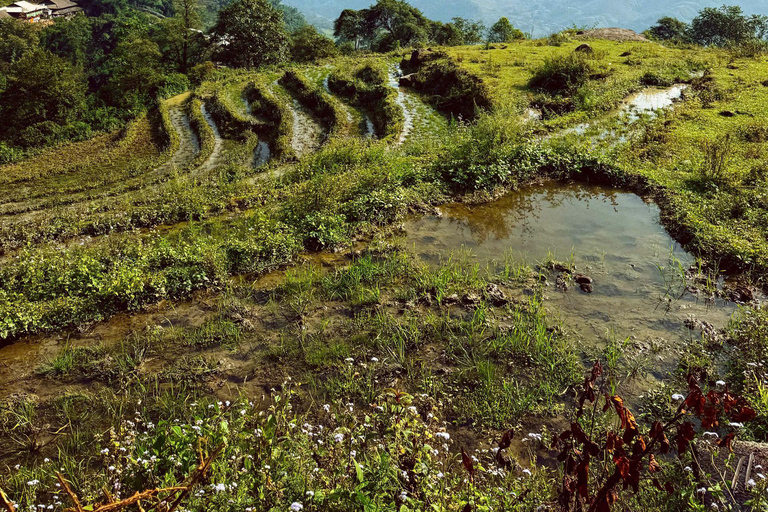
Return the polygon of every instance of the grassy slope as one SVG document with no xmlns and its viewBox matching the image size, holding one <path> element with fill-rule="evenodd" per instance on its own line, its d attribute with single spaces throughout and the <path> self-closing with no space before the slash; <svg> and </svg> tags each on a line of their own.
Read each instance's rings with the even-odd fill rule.
<svg viewBox="0 0 768 512">
<path fill-rule="evenodd" d="M 766 138 L 760 127 L 768 115 L 768 88 L 762 85 L 768 75 L 768 61 L 765 57 L 736 59 L 724 51 L 668 48 L 651 43 L 622 43 L 607 41 L 589 41 L 595 50 L 595 65 L 608 77 L 591 81 L 576 94 L 576 110 L 545 122 L 544 127 L 551 131 L 609 112 L 629 94 L 643 88 L 645 82 L 669 84 L 678 81 L 694 82 L 689 73 L 706 70 L 723 98 L 702 104 L 702 95 L 712 96 L 710 92 L 698 92 L 695 84 L 686 95 L 686 101 L 660 122 L 644 124 L 641 130 L 647 136 L 633 138 L 631 143 L 601 149 L 604 161 L 630 175 L 639 175 L 670 192 L 665 213 L 673 230 L 693 249 L 738 268 L 768 268 L 768 236 L 765 195 L 759 190 L 765 185 L 765 156 Z M 531 76 L 550 57 L 570 54 L 581 41 L 566 43 L 559 47 L 541 46 L 539 42 L 525 41 L 508 45 L 507 49 L 485 50 L 480 47 L 451 49 L 450 53 L 466 68 L 480 75 L 492 89 L 500 108 L 520 112 L 533 101 L 535 93 L 526 86 Z M 706 144 L 721 139 L 729 133 L 727 168 L 722 177 L 706 177 Z M 758 131 L 753 142 L 745 141 L 745 130 Z M 721 111 L 742 112 L 732 117 L 721 116 Z M 581 141 L 572 138 L 575 147 Z"/>
<path fill-rule="evenodd" d="M 521 186 L 545 174 L 569 176 L 580 170 L 614 168 L 648 176 L 671 191 L 694 222 L 732 232 L 726 219 L 699 212 L 713 197 L 744 198 L 742 191 L 703 181 L 696 164 L 702 140 L 741 125 L 718 114 L 721 109 L 743 110 L 763 117 L 762 90 L 745 89 L 727 102 L 703 110 L 694 99 L 668 119 L 641 123 L 643 138 L 615 149 L 544 141 L 514 118 L 534 97 L 523 85 L 547 55 L 570 52 L 576 43 L 551 48 L 527 41 L 503 50 L 455 49 L 463 65 L 483 76 L 498 96 L 499 110 L 472 125 L 452 129 L 439 145 L 393 150 L 385 144 L 340 139 L 285 170 L 281 178 L 256 181 L 243 162 L 253 146 L 231 164 L 234 171 L 178 184 L 138 208 L 126 203 L 128 216 L 170 222 L 225 212 L 240 214 L 152 234 L 110 235 L 83 249 L 33 248 L 0 268 L 0 329 L 10 336 L 88 323 L 119 311 L 143 309 L 163 298 L 179 299 L 202 287 L 220 291 L 215 304 L 206 303 L 203 325 L 168 329 L 165 320 L 151 319 L 149 331 L 116 335 L 112 343 L 78 350 L 64 345 L 38 367 L 38 382 L 82 389 L 37 403 L 33 397 L 13 397 L 0 415 L 0 443 L 12 447 L 1 459 L 16 462 L 28 452 L 15 449 L 44 425 L 70 425 L 70 436 L 24 461 L 22 470 L 0 477 L 0 483 L 26 504 L 55 501 L 54 470 L 64 466 L 83 496 L 95 500 L 104 484 L 143 487 L 181 481 L 196 461 L 197 426 L 207 451 L 225 438 L 229 441 L 210 482 L 225 484 L 226 491 L 195 494 L 186 507 L 195 510 L 286 510 L 294 500 L 326 510 L 358 510 L 363 502 L 395 511 L 404 490 L 413 509 L 461 510 L 467 502 L 503 510 L 528 510 L 555 501 L 556 473 L 535 465 L 530 479 L 516 467 L 500 472 L 489 451 L 475 453 L 481 462 L 474 486 L 467 486 L 456 450 L 521 422 L 519 433 L 540 432 L 548 439 L 547 416 L 561 413 L 580 371 L 566 337 L 544 317 L 538 298 L 523 296 L 519 287 L 535 286 L 525 268 L 484 279 L 473 266 L 452 265 L 428 272 L 388 249 L 350 262 L 328 274 L 309 267 L 288 271 L 280 287 L 266 291 L 242 273 L 256 273 L 290 261 L 302 250 L 348 246 L 356 236 L 380 233 L 411 209 L 443 201 L 459 192 L 474 191 L 476 200 L 495 188 Z M 662 49 L 656 46 L 595 42 L 597 68 L 614 73 L 591 83 L 574 112 L 544 123 L 551 131 L 610 110 L 654 71 L 654 80 L 679 78 L 709 62 L 722 88 L 751 76 L 750 85 L 766 70 L 765 61 L 736 61 L 730 70 L 719 53 Z M 450 293 L 481 292 L 489 279 L 522 296 L 505 307 L 491 307 L 485 299 L 468 309 L 443 304 Z M 678 510 L 686 498 L 682 492 L 671 496 L 644 483 L 640 495 L 622 494 L 627 509 Z M 242 87 L 256 78 L 269 84 L 280 75 L 271 71 L 261 76 L 225 77 L 200 89 L 224 87 L 233 106 Z M 753 166 L 743 162 L 765 144 L 738 141 L 729 171 L 738 176 L 752 173 Z M 676 464 L 663 461 L 665 479 L 689 494 L 701 485 Z M 274 386 L 288 393 L 288 375 L 309 384 L 292 398 L 293 411 L 266 390 Z M 442 419 L 449 421 L 456 441 L 450 455 L 441 446 Z M 252 412 L 250 403 L 266 392 L 272 415 Z M 537 449 L 521 443 L 513 457 L 525 462 Z M 675 410 L 665 386 L 657 405 L 668 413 Z M 234 400 L 242 388 L 246 394 L 232 409 L 212 397 Z M 322 436 L 308 435 L 305 421 L 324 426 Z M 639 64 L 613 61 L 629 50 Z M 127 456 L 115 453 L 116 441 L 128 450 Z M 414 394 L 390 396 L 387 387 Z M 749 214 L 762 215 L 766 208 L 750 207 Z M 116 437 L 94 436 L 113 428 Z M 126 410 L 139 428 L 127 424 Z M 332 403 L 329 415 L 319 405 Z M 713 252 L 733 249 L 718 244 Z M 76 467 L 89 456 L 90 465 Z"/>
</svg>

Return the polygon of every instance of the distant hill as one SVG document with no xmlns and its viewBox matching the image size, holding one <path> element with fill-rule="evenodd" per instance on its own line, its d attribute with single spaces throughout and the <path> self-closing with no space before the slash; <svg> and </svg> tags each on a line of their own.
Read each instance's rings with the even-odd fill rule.
<svg viewBox="0 0 768 512">
<path fill-rule="evenodd" d="M 543 36 L 573 25 L 591 27 L 623 27 L 639 31 L 645 30 L 659 18 L 666 15 L 677 17 L 689 22 L 701 8 L 708 7 L 718 7 L 726 3 L 731 5 L 738 2 L 747 14 L 768 14 L 768 0 L 744 0 L 740 2 L 721 0 L 456 0 L 452 1 L 436 0 L 410 0 L 411 4 L 420 9 L 431 19 L 448 21 L 455 16 L 483 20 L 487 25 L 506 15 L 519 28 L 536 36 Z M 369 6 L 375 0 L 284 0 L 285 4 L 297 7 L 314 23 L 328 27 L 341 11 L 346 8 L 359 9 Z"/>
</svg>

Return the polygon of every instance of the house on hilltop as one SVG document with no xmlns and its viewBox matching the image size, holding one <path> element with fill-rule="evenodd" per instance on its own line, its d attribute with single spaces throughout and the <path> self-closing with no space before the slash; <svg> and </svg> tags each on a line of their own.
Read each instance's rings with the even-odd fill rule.
<svg viewBox="0 0 768 512">
<path fill-rule="evenodd" d="M 19 0 L 7 6 L 0 9 L 0 19 L 7 18 L 13 18 L 24 21 L 31 22 L 42 22 L 57 18 L 69 18 L 83 11 L 73 0 L 45 0 L 39 4 L 29 2 L 25 0 Z"/>
<path fill-rule="evenodd" d="M 41 4 L 44 6 L 50 11 L 50 18 L 71 17 L 83 11 L 83 7 L 79 7 L 77 3 L 71 0 L 46 0 Z"/>
</svg>

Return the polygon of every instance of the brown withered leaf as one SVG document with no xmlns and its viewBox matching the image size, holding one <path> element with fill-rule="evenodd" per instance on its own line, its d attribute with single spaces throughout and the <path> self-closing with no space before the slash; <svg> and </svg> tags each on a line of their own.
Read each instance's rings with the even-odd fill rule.
<svg viewBox="0 0 768 512">
<path fill-rule="evenodd" d="M 590 459 L 589 455 L 586 455 L 579 463 L 576 469 L 577 482 L 576 484 L 579 495 L 586 499 L 589 497 L 589 469 Z"/>
<path fill-rule="evenodd" d="M 500 466 L 508 469 L 511 465 L 511 459 L 508 457 L 503 449 L 499 449 L 496 453 L 495 459 Z"/>
<path fill-rule="evenodd" d="M 474 479 L 475 470 L 474 465 L 470 457 L 465 450 L 463 446 L 461 450 L 462 459 L 462 463 L 464 467 L 470 476 L 470 480 L 473 481 Z"/>
<path fill-rule="evenodd" d="M 629 459 L 623 456 L 618 458 L 615 462 L 616 469 L 619 475 L 622 479 L 626 479 L 629 475 L 630 463 Z"/>
<path fill-rule="evenodd" d="M 597 360 L 596 360 L 592 368 L 590 378 L 593 383 L 603 374 L 603 368 L 601 363 L 599 359 Z"/>
<path fill-rule="evenodd" d="M 605 449 L 608 453 L 612 453 L 619 448 L 623 447 L 623 441 L 617 434 L 611 431 L 607 435 Z"/>
<path fill-rule="evenodd" d="M 746 405 L 742 405 L 732 410 L 729 416 L 730 420 L 734 422 L 747 422 L 752 421 L 756 418 L 756 414 L 755 410 L 750 407 Z"/>
<path fill-rule="evenodd" d="M 571 426 L 571 431 L 573 434 L 575 440 L 583 445 L 585 452 L 592 456 L 596 456 L 600 454 L 600 449 L 598 445 L 592 441 L 591 441 L 578 423 L 574 422 Z"/>
<path fill-rule="evenodd" d="M 513 438 L 514 434 L 514 429 L 510 429 L 505 431 L 498 445 L 500 449 L 505 449 L 509 447 Z"/>
<path fill-rule="evenodd" d="M 661 469 L 660 465 L 656 459 L 653 453 L 652 452 L 649 456 L 649 460 L 648 467 L 650 473 L 655 473 Z"/>
<path fill-rule="evenodd" d="M 690 443 L 690 441 L 694 439 L 696 434 L 693 424 L 690 422 L 685 422 L 679 426 L 677 430 L 676 442 L 677 444 L 678 454 L 681 455 L 686 451 Z"/>
<path fill-rule="evenodd" d="M 625 406 L 622 398 L 617 395 L 609 397 L 621 421 L 621 428 L 625 430 L 623 438 L 624 442 L 628 444 L 639 433 L 636 421 L 631 411 Z"/>
<path fill-rule="evenodd" d="M 725 447 L 730 451 L 728 452 L 733 452 L 732 443 L 735 436 L 735 432 L 731 432 L 724 437 L 720 439 L 716 443 L 718 447 Z"/>
<path fill-rule="evenodd" d="M 670 495 L 674 494 L 674 487 L 670 482 L 666 482 L 664 485 L 665 489 Z"/>
<path fill-rule="evenodd" d="M 630 462 L 629 472 L 628 476 L 624 482 L 628 484 L 632 487 L 634 492 L 637 493 L 639 490 L 639 485 L 641 476 L 642 468 L 642 459 L 631 459 Z"/>
</svg>

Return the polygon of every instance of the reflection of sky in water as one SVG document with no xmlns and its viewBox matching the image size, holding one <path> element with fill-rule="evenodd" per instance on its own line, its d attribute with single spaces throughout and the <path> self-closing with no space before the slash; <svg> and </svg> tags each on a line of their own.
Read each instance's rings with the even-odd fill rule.
<svg viewBox="0 0 768 512">
<path fill-rule="evenodd" d="M 610 328 L 621 338 L 634 336 L 639 340 L 665 338 L 664 346 L 677 345 L 692 336 L 682 323 L 690 314 L 723 327 L 734 308 L 730 305 L 708 306 L 689 293 L 676 300 L 684 288 L 676 271 L 679 261 L 686 269 L 695 259 L 681 249 L 659 224 L 659 209 L 634 194 L 597 186 L 550 184 L 510 193 L 495 202 L 477 206 L 451 205 L 444 208 L 442 217 L 426 216 L 406 224 L 407 244 L 428 261 L 435 262 L 452 251 L 467 247 L 481 263 L 502 261 L 507 253 L 516 260 L 533 264 L 552 254 L 560 261 L 568 260 L 572 253 L 579 271 L 586 272 L 595 279 L 594 294 L 586 295 L 573 286 L 566 294 L 549 287 L 546 291 L 547 305 L 555 304 L 567 326 L 586 339 L 604 339 Z M 670 303 L 663 301 L 671 282 L 676 299 Z"/>
</svg>

